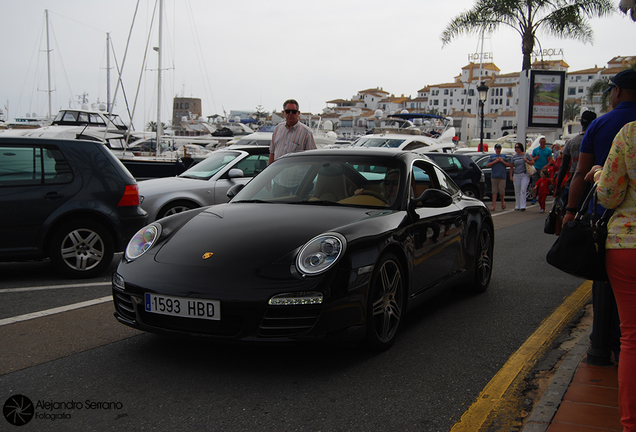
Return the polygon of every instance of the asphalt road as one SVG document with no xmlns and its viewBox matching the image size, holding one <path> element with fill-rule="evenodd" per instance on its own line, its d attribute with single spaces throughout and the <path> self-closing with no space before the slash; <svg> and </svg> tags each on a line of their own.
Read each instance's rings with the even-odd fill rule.
<svg viewBox="0 0 636 432">
<path fill-rule="evenodd" d="M 386 352 L 377 355 L 355 347 L 302 345 L 231 345 L 169 339 L 132 330 L 114 321 L 108 276 L 88 281 L 70 281 L 59 278 L 46 263 L 0 263 L 0 405 L 17 393 L 28 397 L 36 406 L 36 418 L 19 429 L 0 418 L 0 430 L 99 431 L 142 430 L 339 431 L 450 431 L 508 360 L 582 282 L 546 265 L 545 254 L 555 237 L 543 234 L 544 216 L 534 207 L 523 213 L 509 211 L 513 206 L 509 201 L 507 213 L 495 211 L 495 258 L 492 284 L 485 294 L 474 296 L 456 292 L 436 299 L 408 316 L 396 345 Z M 33 318 L 30 314 L 100 298 L 95 305 Z M 506 409 L 513 414 L 522 412 L 521 399 L 512 397 Z"/>
</svg>

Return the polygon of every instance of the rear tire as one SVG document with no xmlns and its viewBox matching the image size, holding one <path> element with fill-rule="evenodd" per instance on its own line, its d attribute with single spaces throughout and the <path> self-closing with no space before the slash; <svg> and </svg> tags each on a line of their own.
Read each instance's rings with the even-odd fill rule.
<svg viewBox="0 0 636 432">
<path fill-rule="evenodd" d="M 59 226 L 52 235 L 49 245 L 49 256 L 56 270 L 65 276 L 71 278 L 90 278 L 98 276 L 106 270 L 113 260 L 114 252 L 114 241 L 111 234 L 105 226 L 100 223 L 86 219 L 79 219 L 66 222 Z"/>
<path fill-rule="evenodd" d="M 368 298 L 366 326 L 366 345 L 373 350 L 382 351 L 391 347 L 395 341 L 405 313 L 405 295 L 404 279 L 401 265 L 397 257 L 391 253 L 382 256 L 376 265 L 371 281 Z"/>
</svg>

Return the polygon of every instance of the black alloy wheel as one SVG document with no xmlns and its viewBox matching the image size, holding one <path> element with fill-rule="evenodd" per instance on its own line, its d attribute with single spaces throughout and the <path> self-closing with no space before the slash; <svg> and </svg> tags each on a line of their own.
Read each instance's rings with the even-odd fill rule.
<svg viewBox="0 0 636 432">
<path fill-rule="evenodd" d="M 404 279 L 398 258 L 392 254 L 383 255 L 376 265 L 371 281 L 368 304 L 367 317 L 367 331 L 366 342 L 370 348 L 380 351 L 388 349 L 394 343 L 405 312 L 405 294 Z"/>
<path fill-rule="evenodd" d="M 478 236 L 477 243 L 475 268 L 474 269 L 474 279 L 472 287 L 472 291 L 476 293 L 482 293 L 486 291 L 489 285 L 491 279 L 493 263 L 493 254 L 494 248 L 492 232 L 488 227 L 483 226 Z"/>
</svg>

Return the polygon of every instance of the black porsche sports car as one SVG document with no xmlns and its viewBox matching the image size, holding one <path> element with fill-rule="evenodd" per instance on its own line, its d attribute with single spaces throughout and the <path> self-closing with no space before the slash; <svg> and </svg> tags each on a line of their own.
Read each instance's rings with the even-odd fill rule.
<svg viewBox="0 0 636 432">
<path fill-rule="evenodd" d="M 444 289 L 462 284 L 475 292 L 484 292 L 490 283 L 494 242 L 493 222 L 485 203 L 463 195 L 455 183 L 427 157 L 412 152 L 370 149 L 337 149 L 288 154 L 272 164 L 245 186 L 237 185 L 227 192 L 233 198 L 229 203 L 196 209 L 161 219 L 140 230 L 132 239 L 113 277 L 113 297 L 118 321 L 138 329 L 157 333 L 202 336 L 232 340 L 277 341 L 310 340 L 319 338 L 364 340 L 374 349 L 385 349 L 393 344 L 406 312 Z"/>
</svg>

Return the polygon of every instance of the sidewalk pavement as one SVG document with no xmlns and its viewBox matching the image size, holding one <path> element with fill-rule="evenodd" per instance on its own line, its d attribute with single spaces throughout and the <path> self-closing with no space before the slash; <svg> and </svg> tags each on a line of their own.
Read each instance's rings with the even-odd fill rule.
<svg viewBox="0 0 636 432">
<path fill-rule="evenodd" d="M 618 405 L 618 365 L 604 367 L 588 365 L 585 361 L 585 356 L 590 343 L 591 326 L 577 344 L 570 352 L 558 368 L 549 386 L 535 406 L 526 423 L 523 432 L 585 432 L 622 431 Z"/>
<path fill-rule="evenodd" d="M 591 325 L 557 369 L 550 384 L 534 407 L 521 432 L 589 432 L 622 431 L 618 403 L 618 365 L 605 367 L 588 365 L 585 361 L 586 354 L 590 344 L 590 336 L 592 329 Z M 537 204 L 533 205 L 528 202 L 528 212 L 514 212 L 514 217 L 499 217 L 513 212 L 509 202 L 506 209 L 494 212 L 496 227 L 500 228 L 539 217 L 545 217 L 546 213 L 539 213 Z M 546 203 L 546 212 L 552 206 L 551 201 Z"/>
</svg>

